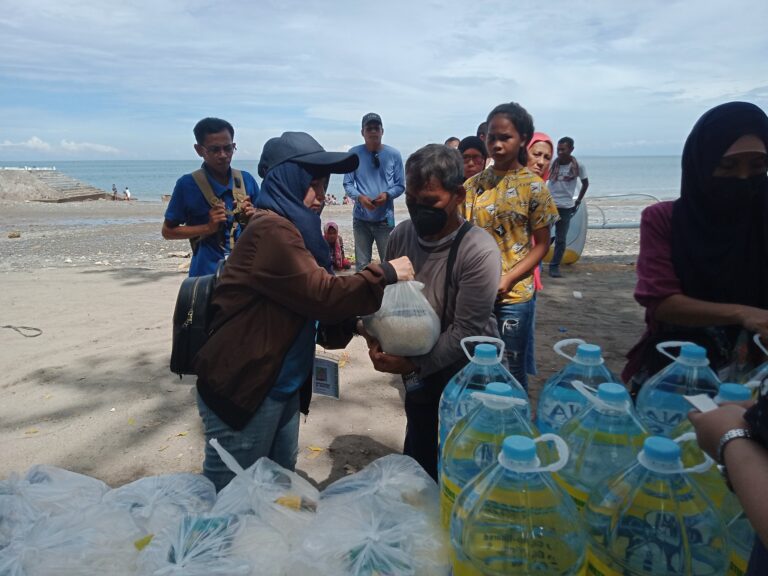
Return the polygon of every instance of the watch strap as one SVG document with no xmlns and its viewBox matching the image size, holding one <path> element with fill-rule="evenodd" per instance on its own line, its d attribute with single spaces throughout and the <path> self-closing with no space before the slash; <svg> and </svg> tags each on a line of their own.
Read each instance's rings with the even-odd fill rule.
<svg viewBox="0 0 768 576">
<path fill-rule="evenodd" d="M 724 451 L 726 446 L 733 440 L 741 438 L 750 439 L 753 437 L 751 431 L 746 428 L 736 428 L 727 431 L 720 439 L 717 454 L 717 462 L 724 466 Z"/>
</svg>

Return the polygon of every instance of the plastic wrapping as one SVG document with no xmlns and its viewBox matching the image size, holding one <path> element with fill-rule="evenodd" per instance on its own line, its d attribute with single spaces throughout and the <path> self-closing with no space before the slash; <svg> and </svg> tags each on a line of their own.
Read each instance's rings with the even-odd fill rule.
<svg viewBox="0 0 768 576">
<path fill-rule="evenodd" d="M 432 518 L 437 518 L 439 497 L 437 484 L 414 459 L 408 456 L 392 454 L 376 460 L 357 473 L 340 479 L 329 485 L 320 496 L 320 510 L 337 505 L 343 505 L 356 500 L 374 495 L 396 502 L 402 502 L 421 510 Z"/>
<path fill-rule="evenodd" d="M 101 576 L 108 573 L 113 576 L 134 575 L 138 553 L 135 542 L 142 536 L 128 512 L 98 505 L 81 510 L 64 512 L 54 516 L 41 516 L 22 534 L 16 534 L 0 552 L 0 573 L 4 576 Z"/>
<path fill-rule="evenodd" d="M 240 517 L 243 527 L 238 533 L 234 540 L 232 547 L 232 555 L 248 560 L 251 570 L 251 576 L 283 576 L 291 559 L 291 547 L 288 541 L 277 531 L 255 516 L 249 515 Z"/>
<path fill-rule="evenodd" d="M 293 563 L 288 571 L 289 576 L 316 574 L 322 576 L 373 576 L 377 575 L 420 576 L 442 576 L 450 573 L 449 554 L 443 533 L 434 522 L 428 521 L 425 515 L 408 506 L 377 496 L 350 502 L 345 506 L 336 506 L 322 510 L 307 528 L 300 550 L 296 551 Z"/>
<path fill-rule="evenodd" d="M 216 499 L 216 492 L 213 483 L 202 475 L 180 473 L 143 478 L 106 493 L 103 499 L 104 504 L 129 511 L 137 525 L 147 533 L 156 533 L 169 526 L 176 525 L 183 516 L 200 514 L 210 511 Z"/>
<path fill-rule="evenodd" d="M 198 515 L 185 517 L 174 527 L 170 527 L 154 538 L 142 553 L 138 561 L 138 576 L 251 576 L 251 566 L 247 559 L 233 554 L 233 546 L 244 526 L 243 522 L 235 515 Z"/>
<path fill-rule="evenodd" d="M 219 494 L 211 513 L 220 514 L 235 514 L 242 515 L 253 514 L 288 537 L 313 517 L 317 509 L 319 493 L 309 482 L 265 457 L 261 458 L 247 470 L 243 470 L 234 458 L 213 439 L 211 443 L 218 452 L 226 466 L 237 475 Z"/>
<path fill-rule="evenodd" d="M 439 338 L 441 330 L 440 320 L 429 302 L 422 293 L 425 284 L 414 281 L 405 281 L 385 287 L 381 308 L 376 313 L 363 318 L 365 329 L 372 336 L 378 340 L 383 351 L 389 354 L 409 357 L 423 355 L 430 352 Z"/>
</svg>

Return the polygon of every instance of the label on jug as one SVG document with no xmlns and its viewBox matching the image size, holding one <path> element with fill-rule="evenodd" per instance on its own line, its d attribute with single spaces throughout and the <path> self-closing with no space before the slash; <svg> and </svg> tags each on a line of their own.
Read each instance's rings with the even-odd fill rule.
<svg viewBox="0 0 768 576">
<path fill-rule="evenodd" d="M 743 558 L 738 553 L 732 552 L 729 559 L 729 568 L 728 566 L 727 576 L 745 576 L 747 571 L 748 563 L 748 559 Z"/>
<path fill-rule="evenodd" d="M 448 529 L 450 526 L 451 513 L 455 500 L 461 490 L 455 483 L 448 479 L 443 474 L 441 478 L 440 505 L 441 522 L 444 528 Z"/>
</svg>

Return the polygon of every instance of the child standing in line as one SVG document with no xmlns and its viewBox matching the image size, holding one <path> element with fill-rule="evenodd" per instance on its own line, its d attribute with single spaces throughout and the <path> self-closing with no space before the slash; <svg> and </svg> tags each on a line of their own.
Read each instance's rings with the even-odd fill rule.
<svg viewBox="0 0 768 576">
<path fill-rule="evenodd" d="M 549 228 L 558 220 L 558 212 L 544 181 L 527 168 L 527 145 L 534 132 L 533 119 L 523 107 L 516 103 L 507 103 L 495 107 L 487 118 L 488 126 L 486 145 L 494 164 L 466 181 L 465 217 L 491 234 L 498 244 L 502 258 L 502 274 L 499 281 L 497 301 L 494 310 L 501 336 L 505 343 L 505 353 L 511 373 L 527 389 L 526 359 L 531 341 L 535 307 L 533 273 L 548 250 L 550 238 Z"/>
</svg>

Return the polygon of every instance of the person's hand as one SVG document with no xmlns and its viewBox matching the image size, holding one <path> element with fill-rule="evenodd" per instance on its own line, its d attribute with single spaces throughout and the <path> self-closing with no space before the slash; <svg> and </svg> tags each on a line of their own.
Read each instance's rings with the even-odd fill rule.
<svg viewBox="0 0 768 576">
<path fill-rule="evenodd" d="M 400 356 L 387 354 L 382 351 L 378 341 L 374 340 L 369 348 L 369 356 L 376 371 L 394 374 L 408 374 L 415 371 L 417 366 L 407 358 Z"/>
<path fill-rule="evenodd" d="M 500 279 L 498 289 L 498 296 L 503 297 L 511 290 L 513 283 L 511 274 L 503 274 Z"/>
<path fill-rule="evenodd" d="M 226 222 L 226 211 L 224 203 L 220 201 L 215 206 L 211 207 L 209 211 L 208 234 L 214 234 L 218 232 L 221 223 Z"/>
<path fill-rule="evenodd" d="M 581 203 L 581 200 L 577 200 L 579 199 L 575 200 L 573 211 L 575 213 L 578 209 Z"/>
<path fill-rule="evenodd" d="M 363 207 L 368 210 L 372 211 L 376 209 L 376 207 L 370 198 L 364 194 L 360 194 L 358 200 Z"/>
<path fill-rule="evenodd" d="M 768 342 L 768 311 L 760 308 L 748 306 L 743 306 L 741 313 L 741 324 L 743 328 L 751 333 L 758 333 L 764 342 Z"/>
<path fill-rule="evenodd" d="M 749 428 L 743 417 L 746 410 L 743 406 L 736 404 L 725 404 L 717 409 L 704 413 L 697 411 L 692 411 L 687 415 L 695 430 L 699 447 L 717 461 L 720 438 L 728 431 L 735 428 Z"/>
<path fill-rule="evenodd" d="M 388 194 L 386 192 L 382 192 L 372 201 L 373 205 L 377 207 L 385 204 L 388 198 Z"/>
<path fill-rule="evenodd" d="M 255 209 L 250 198 L 246 198 L 240 206 L 241 211 L 246 218 L 250 218 L 255 213 Z"/>
<path fill-rule="evenodd" d="M 389 264 L 393 266 L 397 275 L 398 281 L 406 281 L 413 280 L 415 276 L 415 273 L 410 259 L 406 256 L 403 256 L 389 261 Z"/>
</svg>

